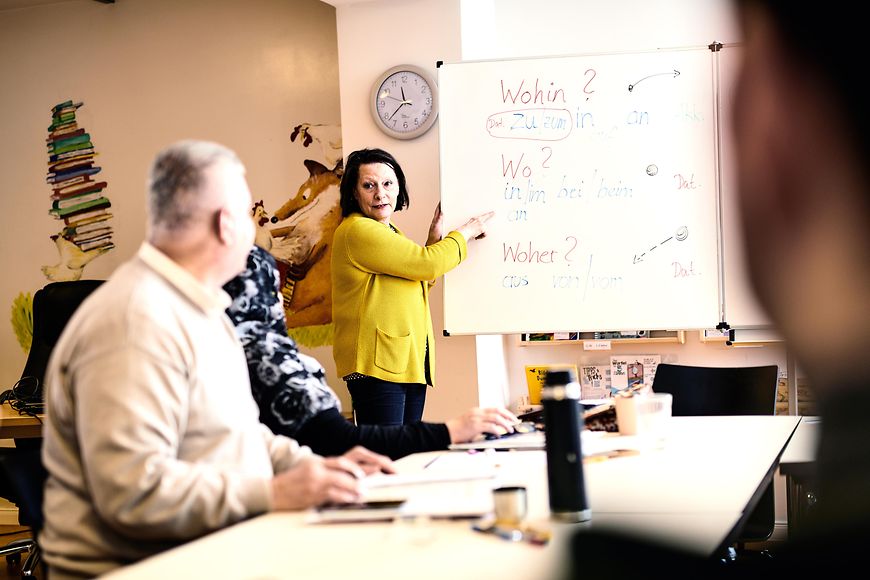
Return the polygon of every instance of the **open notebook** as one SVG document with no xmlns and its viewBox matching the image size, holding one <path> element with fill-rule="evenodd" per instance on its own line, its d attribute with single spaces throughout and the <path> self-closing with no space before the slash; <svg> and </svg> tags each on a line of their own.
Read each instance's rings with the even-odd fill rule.
<svg viewBox="0 0 870 580">
<path fill-rule="evenodd" d="M 334 523 L 358 521 L 392 520 L 397 518 L 423 516 L 439 518 L 477 518 L 492 512 L 493 506 L 492 493 L 498 471 L 497 466 L 489 454 L 443 453 L 434 455 L 423 465 L 416 465 L 400 460 L 396 463 L 398 474 L 373 474 L 363 480 L 363 503 L 353 506 L 337 506 L 312 510 L 306 520 L 310 523 Z"/>
</svg>

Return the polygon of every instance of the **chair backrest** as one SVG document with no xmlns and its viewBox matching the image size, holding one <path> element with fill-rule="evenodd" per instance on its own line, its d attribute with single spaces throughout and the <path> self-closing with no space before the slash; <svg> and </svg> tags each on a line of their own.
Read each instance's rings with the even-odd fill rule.
<svg viewBox="0 0 870 580">
<path fill-rule="evenodd" d="M 34 377 L 40 393 L 50 355 L 62 332 L 75 311 L 92 292 L 102 284 L 103 280 L 52 281 L 35 293 L 33 301 L 33 333 L 31 346 L 21 377 Z M 19 520 L 21 524 L 30 526 L 37 533 L 41 529 L 43 521 L 42 505 L 44 484 L 47 477 L 47 472 L 41 461 L 41 438 L 29 439 L 17 439 L 15 448 L 7 449 L 0 458 L 0 464 L 14 490 L 19 511 Z"/>
<path fill-rule="evenodd" d="M 662 363 L 657 366 L 652 388 L 654 392 L 672 393 L 673 397 L 672 415 L 677 416 L 704 415 L 774 415 L 775 407 L 778 369 L 776 365 L 748 367 L 708 367 L 690 366 Z"/>
<path fill-rule="evenodd" d="M 657 366 L 652 388 L 654 392 L 672 393 L 672 412 L 674 416 L 722 415 L 774 415 L 775 411 L 778 366 L 774 365 L 747 367 L 700 367 L 662 363 Z M 754 509 L 745 520 L 737 541 L 741 543 L 766 540 L 775 529 L 775 496 L 772 481 L 763 492 Z"/>
<path fill-rule="evenodd" d="M 34 377 L 42 385 L 49 357 L 63 330 L 76 309 L 94 290 L 102 284 L 104 280 L 53 281 L 36 292 L 33 301 L 33 335 L 30 349 L 21 377 Z"/>
</svg>

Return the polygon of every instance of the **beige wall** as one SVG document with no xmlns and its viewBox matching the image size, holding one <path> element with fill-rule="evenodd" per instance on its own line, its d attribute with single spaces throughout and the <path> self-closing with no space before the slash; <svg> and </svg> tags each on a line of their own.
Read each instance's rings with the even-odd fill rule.
<svg viewBox="0 0 870 580">
<path fill-rule="evenodd" d="M 34 292 L 47 282 L 39 266 L 57 264 L 58 254 L 49 236 L 60 231 L 59 222 L 48 216 L 50 188 L 44 182 L 46 167 L 45 142 L 51 107 L 67 98 L 85 102 L 77 117 L 92 137 L 112 205 L 115 249 L 90 263 L 84 270 L 84 278 L 104 278 L 135 252 L 144 237 L 144 186 L 148 164 L 158 149 L 179 138 L 211 138 L 235 149 L 247 166 L 252 193 L 272 211 L 293 195 L 309 174 L 301 162 L 307 158 L 322 160 L 322 154 L 289 139 L 291 128 L 302 122 L 340 124 L 335 8 L 317 0 L 121 0 L 111 6 L 88 0 L 75 0 L 0 11 L 0 173 L 0 270 L 0 310 L 0 389 L 18 379 L 25 359 L 8 322 L 12 300 L 21 292 Z M 317 349 L 314 353 L 334 374 L 330 349 Z"/>
</svg>

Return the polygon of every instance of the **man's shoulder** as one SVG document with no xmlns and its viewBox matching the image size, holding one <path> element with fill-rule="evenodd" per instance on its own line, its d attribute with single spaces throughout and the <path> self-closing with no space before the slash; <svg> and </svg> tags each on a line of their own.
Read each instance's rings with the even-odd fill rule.
<svg viewBox="0 0 870 580">
<path fill-rule="evenodd" d="M 99 357 L 130 342 L 130 338 L 140 337 L 147 333 L 146 325 L 140 323 L 146 318 L 138 313 L 159 312 L 164 295 L 158 290 L 159 284 L 151 279 L 148 269 L 137 265 L 135 258 L 118 267 L 109 278 L 89 295 L 76 310 L 64 329 L 61 339 L 54 349 L 65 356 L 82 356 L 83 351 Z"/>
<path fill-rule="evenodd" d="M 157 321 L 178 308 L 184 301 L 183 297 L 165 278 L 138 259 L 134 258 L 118 267 L 111 277 L 94 292 L 93 299 L 83 306 L 83 316 L 92 323 L 88 325 L 92 332 L 103 332 L 113 325 L 129 326 L 132 322 L 140 327 L 150 321 Z"/>
<path fill-rule="evenodd" d="M 150 304 L 163 302 L 174 293 L 168 280 L 138 258 L 134 258 L 119 267 L 112 276 L 99 290 L 103 296 L 101 298 L 107 302 L 132 307 L 142 304 Z"/>
</svg>

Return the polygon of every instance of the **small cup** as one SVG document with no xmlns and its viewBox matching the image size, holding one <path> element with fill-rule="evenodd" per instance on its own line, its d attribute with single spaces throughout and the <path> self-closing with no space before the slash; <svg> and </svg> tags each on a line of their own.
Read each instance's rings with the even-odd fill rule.
<svg viewBox="0 0 870 580">
<path fill-rule="evenodd" d="M 638 415 L 639 419 L 638 429 L 641 434 L 651 437 L 662 437 L 666 435 L 666 431 L 669 419 L 672 415 L 672 394 L 668 393 L 650 393 L 644 396 L 645 400 L 641 405 L 640 411 Z"/>
<path fill-rule="evenodd" d="M 615 401 L 616 407 L 618 428 L 620 435 L 634 435 L 656 437 L 662 437 L 672 412 L 672 395 L 668 393 L 648 393 L 648 394 L 629 396 L 618 396 Z"/>
<path fill-rule="evenodd" d="M 495 520 L 495 525 L 506 527 L 516 527 L 521 526 L 525 519 L 527 514 L 527 492 L 526 487 L 514 486 L 512 487 L 502 487 L 494 489 L 493 493 Z"/>
<path fill-rule="evenodd" d="M 617 419 L 618 431 L 620 435 L 634 435 L 638 434 L 638 430 L 639 420 L 638 416 L 639 410 L 640 395 L 632 395 L 630 396 L 620 395 L 615 396 L 615 404 Z"/>
</svg>

